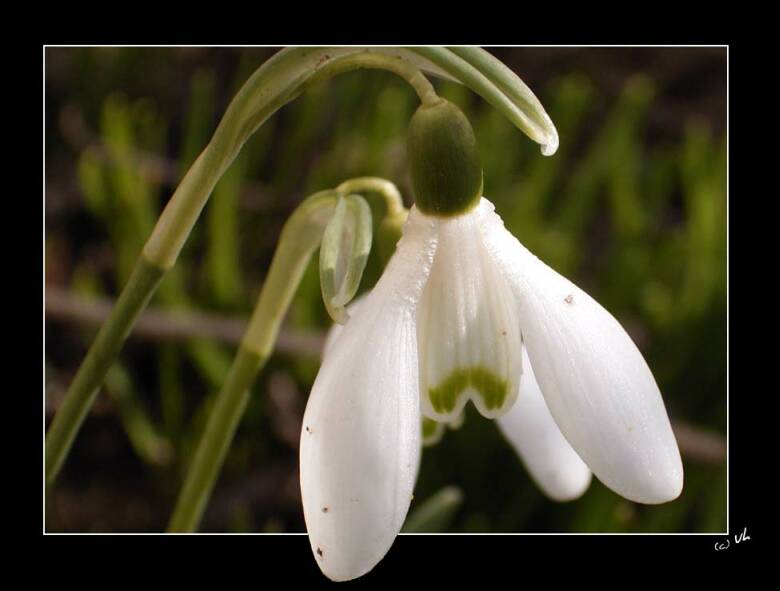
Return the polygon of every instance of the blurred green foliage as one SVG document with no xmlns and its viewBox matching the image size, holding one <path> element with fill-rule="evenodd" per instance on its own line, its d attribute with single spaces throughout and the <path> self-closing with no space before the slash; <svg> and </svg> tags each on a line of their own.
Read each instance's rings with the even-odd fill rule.
<svg viewBox="0 0 780 591">
<path fill-rule="evenodd" d="M 536 255 L 590 292 L 625 325 L 643 351 L 660 385 L 671 417 L 724 435 L 726 416 L 726 139 L 714 136 L 704 119 L 683 120 L 676 141 L 647 141 L 646 124 L 659 96 L 656 81 L 645 75 L 629 75 L 610 104 L 588 77 L 575 71 L 535 89 L 558 128 L 562 146 L 554 158 L 541 157 L 538 147 L 462 86 L 436 81 L 439 93 L 462 107 L 471 120 L 482 151 L 486 193 L 509 228 Z M 195 69 L 184 88 L 172 93 L 167 75 L 195 58 L 181 50 L 73 49 L 58 58 L 57 105 L 76 109 L 91 140 L 74 147 L 52 122 L 47 130 L 47 160 L 67 157 L 90 224 L 76 224 L 80 210 L 55 223 L 47 220 L 47 270 L 63 266 L 66 287 L 83 295 L 116 296 L 177 181 L 205 145 L 230 97 L 263 58 L 243 51 L 229 79 L 216 66 Z M 363 70 L 320 84 L 281 110 L 249 142 L 218 185 L 176 266 L 150 304 L 170 311 L 197 310 L 249 317 L 283 222 L 303 197 L 358 175 L 382 176 L 396 183 L 411 205 L 404 132 L 418 100 L 393 74 Z M 413 507 L 423 506 L 409 521 L 451 531 L 482 532 L 507 531 L 606 532 L 724 531 L 726 524 L 726 464 L 685 458 L 686 480 L 682 497 L 663 506 L 640 506 L 624 500 L 595 480 L 581 500 L 559 505 L 542 496 L 494 425 L 469 408 L 464 426 L 425 451 Z M 101 428 L 121 439 L 134 453 L 116 456 L 137 481 L 125 494 L 146 496 L 148 516 L 135 520 L 129 510 L 107 519 L 108 529 L 162 531 L 210 404 L 229 367 L 233 348 L 204 339 L 140 346 L 131 339 L 105 384 L 112 418 Z M 305 354 L 275 355 L 258 381 L 203 525 L 206 531 L 304 531 L 297 496 L 297 453 L 294 434 L 319 361 Z M 60 488 L 50 493 L 47 530 L 100 527 L 71 521 L 66 491 L 100 491 L 104 477 L 76 452 L 66 466 Z M 315 255 L 287 319 L 291 327 L 324 331 L 330 323 L 321 300 Z M 47 327 L 47 393 L 51 383 L 69 378 L 94 333 L 84 329 L 81 351 L 55 351 L 71 341 L 55 338 L 62 327 Z M 374 248 L 360 290 L 372 286 L 382 270 Z M 439 516 L 431 512 L 452 484 L 460 490 Z M 111 254 L 107 270 L 97 265 L 95 253 L 106 244 Z M 376 196 L 366 196 L 378 220 L 383 204 Z M 75 446 L 98 445 L 87 431 Z M 122 494 L 108 486 L 106 495 Z"/>
</svg>

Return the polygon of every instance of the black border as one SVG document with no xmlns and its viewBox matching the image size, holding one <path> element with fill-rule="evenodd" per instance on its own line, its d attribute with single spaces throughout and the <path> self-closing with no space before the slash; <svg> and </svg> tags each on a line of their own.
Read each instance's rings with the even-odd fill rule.
<svg viewBox="0 0 780 591">
<path fill-rule="evenodd" d="M 469 582 L 491 583 L 509 578 L 519 585 L 533 584 L 533 572 L 552 583 L 572 574 L 583 582 L 614 578 L 613 566 L 636 566 L 639 581 L 656 573 L 674 582 L 670 569 L 680 565 L 691 570 L 693 562 L 703 558 L 730 563 L 735 556 L 751 556 L 766 538 L 758 507 L 751 499 L 756 477 L 751 462 L 758 445 L 758 423 L 752 415 L 756 406 L 747 400 L 743 381 L 739 392 L 731 389 L 731 376 L 745 375 L 744 356 L 750 352 L 730 345 L 729 366 L 729 489 L 728 502 L 729 536 L 710 534 L 608 535 L 423 535 L 399 537 L 384 560 L 357 583 L 370 585 Z M 34 444 L 26 448 L 34 457 L 26 461 L 33 473 L 24 479 L 37 491 L 26 497 L 33 506 L 27 513 L 32 532 L 44 543 L 47 571 L 68 578 L 86 567 L 105 582 L 139 573 L 147 576 L 158 568 L 169 572 L 175 582 L 183 572 L 217 575 L 220 582 L 230 584 L 236 575 L 262 587 L 276 588 L 273 581 L 296 585 L 319 585 L 327 582 L 317 568 L 305 535 L 275 535 L 139 536 L 43 535 L 43 442 L 39 432 L 41 399 L 31 393 L 26 399 L 32 406 L 32 417 L 23 440 L 29 443 L 32 430 Z M 747 269 L 732 256 L 741 250 L 731 248 L 743 231 L 755 233 L 754 222 L 738 214 L 731 199 L 732 179 L 738 178 L 740 194 L 757 195 L 744 181 L 752 175 L 738 175 L 737 170 L 745 156 L 729 149 L 729 331 L 736 329 L 734 342 L 751 342 L 744 323 L 731 323 L 731 313 L 741 307 L 745 294 L 731 290 L 731 284 L 750 285 Z M 35 204 L 31 222 L 38 229 L 26 234 L 23 242 L 34 261 L 24 269 L 34 276 L 24 280 L 34 294 L 28 299 L 37 314 L 43 310 L 42 248 L 43 212 L 36 209 L 41 202 L 33 192 L 24 202 Z M 220 43 L 209 36 L 183 39 L 183 35 L 124 35 L 125 39 L 104 31 L 86 36 L 87 44 L 116 43 L 144 44 L 156 42 L 205 44 Z M 26 86 L 33 93 L 43 89 L 43 44 L 33 48 Z M 303 41 L 299 36 L 239 35 L 228 44 L 251 44 L 261 38 L 264 43 Z M 729 103 L 728 145 L 749 148 L 755 133 L 733 128 Z M 44 137 L 40 110 L 25 120 L 40 124 L 28 127 L 23 139 L 30 138 L 32 154 L 39 149 L 38 138 Z M 430 35 L 424 40 L 405 37 L 371 38 L 370 43 L 435 43 L 442 35 Z M 85 43 L 85 36 L 60 33 L 46 36 L 45 44 Z M 729 47 L 729 78 L 745 58 L 741 52 Z M 753 401 L 773 396 L 767 385 L 750 393 Z M 488 40 L 447 38 L 446 42 L 470 43 Z M 746 530 L 750 539 L 738 545 L 734 537 Z M 541 42 L 524 36 L 510 41 L 521 44 Z M 574 45 L 584 40 L 574 38 L 564 42 Z M 320 37 L 305 43 L 329 42 Z M 728 540 L 729 550 L 716 549 Z M 543 43 L 554 44 L 561 39 L 546 39 Z M 19 396 L 28 387 L 20 384 Z M 341 39 L 339 43 L 359 43 Z M 702 42 L 688 38 L 686 43 Z M 758 361 L 752 359 L 753 372 Z"/>
</svg>

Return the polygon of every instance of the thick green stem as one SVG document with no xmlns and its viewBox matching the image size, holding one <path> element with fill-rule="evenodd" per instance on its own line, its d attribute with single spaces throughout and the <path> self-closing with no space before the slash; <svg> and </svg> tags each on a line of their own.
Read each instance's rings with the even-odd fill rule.
<svg viewBox="0 0 780 591">
<path fill-rule="evenodd" d="M 268 356 L 273 349 L 281 323 L 302 277 L 311 256 L 320 244 L 324 230 L 335 209 L 338 196 L 337 191 L 323 191 L 310 197 L 293 213 L 284 226 L 270 270 L 242 341 L 242 346 L 262 356 Z"/>
<path fill-rule="evenodd" d="M 281 324 L 311 257 L 321 240 L 324 229 L 334 210 L 338 194 L 333 190 L 312 195 L 294 212 L 285 225 L 268 275 L 246 332 L 227 378 L 217 397 L 180 494 L 168 528 L 168 532 L 191 532 L 196 530 L 248 401 L 251 385 L 273 349 Z"/>
<path fill-rule="evenodd" d="M 219 471 L 232 441 L 235 431 L 249 400 L 250 387 L 266 359 L 242 346 L 238 351 L 222 389 L 211 412 L 207 425 L 193 460 L 168 527 L 168 532 L 191 532 L 196 530 L 199 523 Z"/>
<path fill-rule="evenodd" d="M 47 486 L 53 482 L 69 450 L 76 435 L 98 392 L 106 373 L 127 337 L 134 322 L 147 303 L 164 274 L 163 269 L 141 257 L 109 317 L 103 325 L 80 367 L 68 391 L 64 401 L 53 421 L 46 438 L 45 453 L 45 469 Z"/>
</svg>

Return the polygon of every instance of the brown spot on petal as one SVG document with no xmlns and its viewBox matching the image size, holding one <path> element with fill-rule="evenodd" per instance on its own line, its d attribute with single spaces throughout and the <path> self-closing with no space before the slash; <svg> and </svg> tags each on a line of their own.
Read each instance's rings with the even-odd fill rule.
<svg viewBox="0 0 780 591">
<path fill-rule="evenodd" d="M 321 548 L 319 546 L 316 551 L 319 556 L 321 557 L 323 556 L 323 552 Z"/>
<path fill-rule="evenodd" d="M 329 509 L 328 507 L 323 507 L 322 510 L 323 513 L 327 513 Z"/>
<path fill-rule="evenodd" d="M 570 294 L 564 298 L 564 300 L 565 303 L 570 305 L 573 304 L 574 300 L 573 296 L 574 295 Z"/>
</svg>

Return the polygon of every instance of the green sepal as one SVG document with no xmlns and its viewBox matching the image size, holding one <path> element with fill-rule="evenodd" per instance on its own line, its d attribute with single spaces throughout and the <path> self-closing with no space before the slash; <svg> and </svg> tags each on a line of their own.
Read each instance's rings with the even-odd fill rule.
<svg viewBox="0 0 780 591">
<path fill-rule="evenodd" d="M 357 292 L 370 251 L 372 242 L 372 221 L 370 208 L 364 199 L 357 195 L 340 196 L 332 217 L 325 229 L 320 249 L 320 278 L 323 301 L 330 316 L 337 323 L 344 324 L 349 318 L 345 308 Z"/>
<path fill-rule="evenodd" d="M 459 108 L 447 100 L 442 99 L 434 104 L 422 104 L 413 116 L 409 127 L 407 148 L 415 196 L 415 202 L 420 211 L 428 215 L 447 217 L 465 213 L 478 204 L 483 189 L 483 174 L 476 139 L 469 121 Z"/>
</svg>

